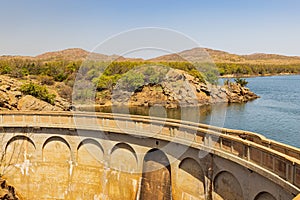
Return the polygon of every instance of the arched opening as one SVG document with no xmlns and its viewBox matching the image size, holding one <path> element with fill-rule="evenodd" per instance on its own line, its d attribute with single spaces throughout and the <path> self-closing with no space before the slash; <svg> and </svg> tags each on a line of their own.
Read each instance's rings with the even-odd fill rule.
<svg viewBox="0 0 300 200">
<path fill-rule="evenodd" d="M 4 160 L 5 164 L 3 165 L 10 165 L 18 163 L 21 163 L 33 156 L 34 153 L 36 148 L 34 143 L 29 137 L 22 135 L 18 135 L 13 137 L 7 142 L 7 143 L 5 147 L 5 158 Z M 8 162 L 10 163 L 5 163 Z"/>
<path fill-rule="evenodd" d="M 276 200 L 276 198 L 274 196 L 267 192 L 260 192 L 255 198 L 254 200 Z"/>
<path fill-rule="evenodd" d="M 180 197 L 178 198 L 189 199 L 204 199 L 205 197 L 204 178 L 204 174 L 200 165 L 197 161 L 191 158 L 185 158 L 180 162 L 179 167 L 177 174 L 176 181 L 176 189 L 177 193 L 176 196 Z"/>
<path fill-rule="evenodd" d="M 59 162 L 62 163 L 66 163 L 71 160 L 71 153 L 70 146 L 66 140 L 64 138 L 56 136 L 55 136 L 48 138 L 43 145 L 43 161 L 55 163 Z"/>
<path fill-rule="evenodd" d="M 85 140 L 81 141 L 77 148 L 77 162 L 81 165 L 99 166 L 103 161 L 104 150 L 100 143 L 93 139 L 83 139 Z"/>
<path fill-rule="evenodd" d="M 81 189 L 79 189 L 72 191 L 73 198 L 82 199 L 94 199 L 95 194 L 104 193 L 103 187 L 104 188 L 106 179 L 101 178 L 103 177 L 104 150 L 101 144 L 97 140 L 90 138 L 86 138 L 80 142 L 77 148 L 77 164 L 73 171 L 72 181 L 77 181 L 77 187 Z"/>
<path fill-rule="evenodd" d="M 69 181 L 73 174 L 73 164 L 71 161 L 71 150 L 70 146 L 67 141 L 63 138 L 58 136 L 52 136 L 45 141 L 42 148 L 43 158 L 43 163 L 40 164 L 40 168 L 39 177 L 43 182 L 43 187 L 37 189 L 37 192 L 42 195 L 39 199 L 46 199 L 49 195 L 54 199 L 61 199 L 62 193 L 61 191 L 67 191 L 69 186 Z M 53 174 L 56 177 L 60 177 L 53 180 Z"/>
<path fill-rule="evenodd" d="M 136 173 L 138 164 L 137 157 L 135 150 L 128 144 L 124 143 L 117 143 L 112 149 L 110 155 L 110 167 L 111 171 L 103 176 L 103 182 L 108 178 L 108 185 L 107 183 L 108 191 L 108 195 L 109 199 L 120 199 L 121 196 L 123 200 L 124 199 L 136 199 L 138 188 L 139 175 Z"/>
<path fill-rule="evenodd" d="M 237 179 L 230 173 L 226 171 L 222 171 L 215 177 L 214 182 L 214 186 L 215 198 L 213 199 L 232 200 L 239 200 L 243 199 L 243 194 L 241 186 Z"/>
<path fill-rule="evenodd" d="M 33 160 L 35 160 L 36 147 L 33 141 L 28 137 L 24 135 L 16 135 L 11 138 L 7 143 L 5 147 L 5 154 L 1 164 L 1 172 L 7 179 L 11 180 L 11 185 L 18 185 L 20 190 L 24 196 L 29 196 L 31 191 L 33 190 L 33 187 L 28 187 L 33 179 L 35 179 L 31 177 L 35 175 L 36 167 L 32 163 Z"/>
<path fill-rule="evenodd" d="M 112 148 L 111 153 L 110 166 L 112 169 L 119 170 L 125 172 L 135 172 L 137 167 L 137 157 L 136 153 L 133 148 L 129 145 L 125 143 L 118 143 Z"/>
<path fill-rule="evenodd" d="M 169 161 L 167 157 L 161 150 L 157 149 L 153 149 L 148 151 L 144 158 L 143 165 L 142 181 L 141 185 L 140 200 L 172 200 L 171 179 L 171 172 L 170 165 Z"/>
<path fill-rule="evenodd" d="M 31 143 L 35 150 L 35 148 L 36 148 L 34 143 L 29 137 L 22 135 L 18 135 L 13 137 L 7 142 L 5 149 L 6 152 L 7 148 L 12 142 L 20 140 L 22 141 L 26 141 L 30 143 Z"/>
</svg>

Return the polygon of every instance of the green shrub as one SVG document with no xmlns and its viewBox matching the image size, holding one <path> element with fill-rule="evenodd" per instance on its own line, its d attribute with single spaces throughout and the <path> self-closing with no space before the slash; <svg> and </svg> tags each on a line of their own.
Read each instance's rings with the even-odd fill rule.
<svg viewBox="0 0 300 200">
<path fill-rule="evenodd" d="M 7 74 L 11 73 L 12 70 L 10 66 L 8 65 L 2 65 L 4 66 L 0 66 L 0 74 Z"/>
<path fill-rule="evenodd" d="M 111 90 L 121 76 L 122 75 L 117 74 L 108 76 L 109 75 L 106 75 L 102 74 L 99 78 L 95 78 L 91 81 L 95 84 L 96 84 L 97 90 L 100 91 L 108 89 Z"/>
<path fill-rule="evenodd" d="M 55 82 L 53 77 L 47 76 L 40 76 L 39 79 L 41 84 L 44 85 L 54 85 Z"/>
<path fill-rule="evenodd" d="M 140 69 L 141 73 L 143 74 L 145 78 L 144 77 L 145 84 L 156 84 L 160 83 L 164 79 L 166 75 L 169 70 L 169 67 L 162 66 L 158 65 L 155 65 L 153 66 L 150 65 L 148 66 L 144 68 L 144 67 Z"/>
<path fill-rule="evenodd" d="M 67 79 L 68 75 L 64 73 L 60 73 L 54 76 L 54 80 L 60 82 L 65 81 L 63 80 Z"/>
<path fill-rule="evenodd" d="M 242 87 L 244 87 L 249 83 L 245 80 L 247 79 L 238 78 L 235 78 L 234 81 Z"/>
<path fill-rule="evenodd" d="M 145 81 L 145 77 L 142 73 L 138 72 L 130 71 L 126 73 L 122 76 L 120 83 L 119 83 L 121 87 L 122 88 L 126 89 L 128 91 L 134 91 L 138 89 L 139 88 L 144 85 Z"/>
<path fill-rule="evenodd" d="M 39 99 L 47 102 L 53 105 L 54 104 L 54 100 L 56 96 L 57 95 L 51 94 L 50 94 L 45 86 L 41 86 L 32 82 L 28 83 L 27 83 L 21 86 L 21 92 L 25 93 L 23 94 L 31 95 Z"/>
<path fill-rule="evenodd" d="M 63 98 L 68 100 L 71 101 L 72 97 L 72 87 L 69 86 L 63 83 L 59 83 L 56 87 L 57 90 L 59 95 Z"/>
</svg>

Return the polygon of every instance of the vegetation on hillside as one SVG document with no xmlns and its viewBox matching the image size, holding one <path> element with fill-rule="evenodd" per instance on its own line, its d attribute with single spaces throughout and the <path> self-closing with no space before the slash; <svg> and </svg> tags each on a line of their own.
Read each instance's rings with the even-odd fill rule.
<svg viewBox="0 0 300 200">
<path fill-rule="evenodd" d="M 25 93 L 23 94 L 31 95 L 39 99 L 47 102 L 53 105 L 54 105 L 54 101 L 56 96 L 54 94 L 50 94 L 45 86 L 41 86 L 32 82 L 28 83 L 27 83 L 21 86 L 21 92 Z"/>
<path fill-rule="evenodd" d="M 218 82 L 218 75 L 233 75 L 237 77 L 248 75 L 263 75 L 287 73 L 300 73 L 300 57 L 291 57 L 268 54 L 256 54 L 245 56 L 231 54 L 221 51 L 206 49 L 209 54 L 216 64 L 212 62 L 197 62 L 197 57 L 203 50 L 195 48 L 181 53 L 162 56 L 157 59 L 152 59 L 147 61 L 139 59 L 126 59 L 122 57 L 115 56 L 113 57 L 95 53 L 91 54 L 81 49 L 71 49 L 58 52 L 51 52 L 36 57 L 0 56 L 0 74 L 5 74 L 15 78 L 24 79 L 36 79 L 41 85 L 52 86 L 56 89 L 59 95 L 67 99 L 71 100 L 72 90 L 76 79 L 82 79 L 93 84 L 98 92 L 107 91 L 111 91 L 118 82 L 128 86 L 127 90 L 135 90 L 143 85 L 159 83 L 163 79 L 167 72 L 160 69 L 179 69 L 184 71 L 193 76 L 202 82 L 207 81 L 214 84 Z M 45 88 L 31 83 L 23 88 L 23 92 L 43 99 L 49 102 L 53 102 L 53 97 L 46 92 Z M 237 84 L 246 85 L 246 82 L 241 79 L 237 79 Z M 183 60 L 184 56 L 189 57 L 194 63 Z M 96 59 L 84 60 L 89 55 L 93 55 Z"/>
<path fill-rule="evenodd" d="M 240 55 L 232 54 L 227 52 L 211 49 L 195 48 L 193 49 L 187 50 L 174 54 L 170 54 L 151 59 L 153 61 L 160 61 L 171 62 L 174 60 L 180 60 L 182 61 L 187 60 L 195 62 L 198 60 L 212 60 L 209 62 L 214 63 L 220 74 L 221 75 L 233 75 L 237 77 L 239 76 L 252 75 L 274 75 L 283 73 L 287 73 L 300 74 L 300 57 L 294 56 L 287 56 L 272 54 L 262 54 Z"/>
<path fill-rule="evenodd" d="M 300 73 L 300 64 L 257 64 L 237 63 L 217 63 L 216 65 L 219 71 L 221 76 L 224 75 L 233 75 L 237 76 L 250 75 L 264 75 L 275 74 L 273 75 L 284 73 L 291 73 L 296 74 Z"/>
<path fill-rule="evenodd" d="M 89 80 L 96 84 L 98 90 L 111 89 L 122 76 L 129 76 L 128 72 L 137 68 L 148 65 L 155 66 L 163 66 L 171 68 L 183 70 L 202 81 L 206 80 L 214 83 L 217 79 L 216 73 L 209 70 L 209 67 L 203 65 L 202 72 L 196 70 L 202 66 L 200 66 L 186 62 L 160 62 L 138 61 L 115 61 L 111 62 L 95 61 L 89 61 L 85 62 L 81 61 L 68 61 L 64 60 L 58 61 L 46 61 L 12 58 L 14 59 L 5 59 L 0 60 L 0 74 L 6 74 L 16 78 L 22 78 L 30 76 L 36 76 L 40 79 L 42 84 L 49 85 L 53 85 L 53 81 L 62 82 L 71 87 L 73 86 L 78 71 L 80 68 L 80 74 L 84 75 L 85 80 Z M 152 72 L 156 70 L 144 72 L 149 74 L 153 73 L 150 79 L 153 81 L 158 78 L 156 74 Z M 132 74 L 130 79 L 141 78 L 140 74 Z"/>
</svg>

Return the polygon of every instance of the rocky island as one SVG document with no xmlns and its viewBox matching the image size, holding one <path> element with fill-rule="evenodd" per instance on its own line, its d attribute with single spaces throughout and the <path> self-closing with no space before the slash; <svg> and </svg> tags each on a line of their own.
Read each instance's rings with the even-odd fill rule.
<svg viewBox="0 0 300 200">
<path fill-rule="evenodd" d="M 107 93 L 103 98 L 98 99 L 98 104 L 109 106 L 115 105 L 138 106 L 143 106 L 150 107 L 154 105 L 159 105 L 168 108 L 175 108 L 189 106 L 200 106 L 218 103 L 239 103 L 246 102 L 260 97 L 240 84 L 233 82 L 227 82 L 222 86 L 209 83 L 210 82 L 203 82 L 196 78 L 181 70 L 170 70 L 167 75 L 168 79 L 164 79 L 158 84 L 148 84 L 141 87 L 134 91 L 120 90 L 118 87 L 111 92 Z"/>
</svg>

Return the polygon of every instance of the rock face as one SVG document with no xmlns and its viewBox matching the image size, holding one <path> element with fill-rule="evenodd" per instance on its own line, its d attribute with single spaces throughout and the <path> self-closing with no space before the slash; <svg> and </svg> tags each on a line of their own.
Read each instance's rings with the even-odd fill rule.
<svg viewBox="0 0 300 200">
<path fill-rule="evenodd" d="M 15 191 L 14 187 L 7 185 L 6 180 L 0 179 L 0 187 L 1 185 L 0 192 L 0 199 L 3 200 L 20 200 L 20 199 L 17 195 Z"/>
<path fill-rule="evenodd" d="M 28 110 L 35 111 L 60 111 L 64 110 L 60 108 L 52 105 L 44 101 L 38 99 L 30 95 L 27 95 L 23 97 L 19 100 L 17 107 L 18 110 L 24 111 Z"/>
<path fill-rule="evenodd" d="M 180 70 L 171 69 L 167 75 L 168 78 L 155 85 L 147 85 L 143 87 L 138 91 L 134 92 L 123 91 L 117 91 L 112 93 L 112 104 L 124 104 L 132 106 L 151 106 L 155 104 L 161 105 L 167 108 L 176 108 L 179 106 L 198 106 L 219 103 L 240 103 L 255 99 L 259 97 L 248 89 L 232 82 L 227 85 L 221 86 L 201 82 L 196 78 Z"/>
<path fill-rule="evenodd" d="M 22 82 L 17 80 L 18 79 L 11 78 L 7 76 L 1 75 L 0 78 L 0 111 L 11 110 L 21 110 L 26 111 L 24 110 L 41 111 L 57 111 L 68 110 L 70 106 L 69 107 L 70 104 L 65 100 L 59 97 L 56 97 L 55 100 L 54 105 L 52 105 L 46 102 L 29 95 L 24 95 L 20 90 L 21 87 L 23 83 Z"/>
<path fill-rule="evenodd" d="M 260 97 L 256 95 L 256 94 L 250 91 L 249 88 L 243 87 L 237 84 L 231 84 L 226 86 L 227 91 L 226 92 L 228 100 L 228 102 L 233 103 L 237 103 L 246 102 Z"/>
</svg>

